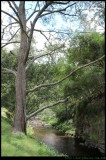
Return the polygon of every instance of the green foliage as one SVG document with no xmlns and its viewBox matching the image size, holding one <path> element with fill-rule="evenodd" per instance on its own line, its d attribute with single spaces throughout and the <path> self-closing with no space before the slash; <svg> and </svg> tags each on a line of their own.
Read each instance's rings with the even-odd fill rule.
<svg viewBox="0 0 106 160">
<path fill-rule="evenodd" d="M 9 69 L 12 69 L 17 70 L 17 60 L 16 56 L 18 56 L 14 54 L 14 55 L 10 52 L 9 52 L 6 50 L 2 50 L 1 59 L 1 63 L 2 67 L 4 67 L 5 69 L 5 67 Z"/>
<path fill-rule="evenodd" d="M 64 91 L 65 95 L 69 94 L 73 94 L 74 96 L 81 97 L 88 96 L 94 94 L 98 94 L 98 93 L 103 91 L 104 84 L 104 63 L 102 59 L 102 66 L 100 61 L 98 63 L 76 72 L 71 78 L 70 76 L 70 83 L 67 83 L 66 88 L 64 85 Z M 76 41 L 80 41 L 78 42 L 78 46 L 73 48 L 70 48 L 69 53 L 67 59 L 68 59 L 68 63 L 75 63 L 76 60 L 78 64 L 76 68 L 82 64 L 87 63 L 96 59 L 102 55 L 104 54 L 104 36 L 94 32 L 94 33 L 80 36 L 76 37 Z M 72 66 L 70 66 L 67 71 L 72 69 Z M 88 60 L 90 61 L 85 61 Z M 85 42 L 86 40 L 86 44 Z M 74 67 L 73 68 L 74 70 Z"/>
<path fill-rule="evenodd" d="M 56 111 L 56 116 L 58 119 L 57 125 L 58 124 L 64 122 L 66 119 L 67 121 L 67 110 L 64 104 L 63 106 L 59 105 L 58 105 L 55 111 Z"/>
<path fill-rule="evenodd" d="M 6 108 L 12 113 L 14 113 L 15 107 L 15 96 L 14 98 L 15 92 L 15 79 L 13 75 L 11 74 L 6 73 L 2 72 L 1 77 L 1 106 Z M 1 63 L 3 68 L 14 69 L 16 69 L 16 58 L 10 53 L 9 53 L 5 50 L 2 51 Z"/>
<path fill-rule="evenodd" d="M 54 81 L 55 73 L 56 69 L 54 65 L 48 63 L 46 64 L 33 64 L 29 69 L 26 76 L 27 78 L 27 88 L 33 88 L 36 84 L 36 86 L 42 84 L 46 84 L 50 83 Z M 29 93 L 27 96 L 27 114 L 28 114 L 49 103 L 51 103 L 51 101 L 55 101 L 55 99 L 57 95 L 57 91 L 55 87 L 54 88 L 52 87 L 46 87 L 42 88 L 36 91 L 37 92 Z"/>
<path fill-rule="evenodd" d="M 103 97 L 104 95 L 104 81 L 105 83 L 104 74 L 105 73 L 104 66 L 104 60 L 89 66 L 80 70 L 75 73 L 62 83 L 61 90 L 64 94 L 64 97 L 70 96 L 69 100 L 66 104 L 62 106 L 58 106 L 55 111 L 57 116 L 58 120 L 57 124 L 65 131 L 66 130 L 70 130 L 71 126 L 65 128 L 66 124 L 66 122 L 72 118 L 73 120 L 73 124 L 77 127 L 76 123 L 76 119 L 78 123 L 81 127 L 81 125 L 80 121 L 84 118 L 84 116 L 91 117 L 95 116 L 97 114 L 102 112 L 103 111 L 104 101 Z M 98 33 L 94 32 L 90 34 L 80 35 L 78 35 L 73 38 L 74 41 L 71 41 L 71 45 L 73 43 L 72 47 L 69 48 L 67 55 L 67 65 L 66 65 L 64 70 L 64 74 L 68 74 L 75 69 L 79 68 L 78 67 L 88 63 L 97 59 L 103 55 L 104 53 L 104 36 Z M 79 121 L 77 117 L 82 117 Z M 97 99 L 97 103 L 95 102 Z"/>
<path fill-rule="evenodd" d="M 49 109 L 49 108 L 41 112 L 39 116 L 40 116 L 40 118 L 48 124 L 53 125 L 57 123 L 57 120 L 55 112 L 51 109 Z"/>
<path fill-rule="evenodd" d="M 33 128 L 31 126 L 29 121 L 27 121 L 27 134 L 29 137 L 33 137 Z"/>
<path fill-rule="evenodd" d="M 99 114 L 104 111 L 104 98 L 95 97 L 97 98 L 93 99 L 92 98 L 89 102 L 89 99 L 85 99 L 87 100 L 81 102 L 78 107 L 78 115 L 76 116 L 81 116 L 82 114 L 83 118 L 85 116 L 92 117 Z"/>
<path fill-rule="evenodd" d="M 27 89 L 33 88 L 35 85 L 39 85 L 45 83 L 49 83 L 52 81 L 53 81 L 56 69 L 54 66 L 54 65 L 48 63 L 44 64 L 36 64 L 34 63 L 29 69 L 26 73 Z M 7 108 L 10 112 L 14 114 L 15 106 L 15 80 L 14 76 L 9 73 L 3 73 L 2 71 L 2 87 L 1 102 L 1 106 Z M 46 102 L 50 103 L 50 100 L 54 100 L 57 94 L 56 90 L 52 88 L 52 89 L 45 87 L 47 88 L 43 88 L 33 93 L 28 94 L 26 98 L 27 114 L 29 114 L 38 109 L 45 101 L 46 99 Z M 14 55 L 11 54 L 4 50 L 2 54 L 2 67 L 7 68 L 16 69 L 16 60 L 14 56 Z"/>
<path fill-rule="evenodd" d="M 7 108 L 2 107 L 1 110 L 1 114 L 4 118 L 4 120 L 5 118 L 7 122 L 8 121 L 11 125 L 13 122 L 13 118 L 14 118 L 13 114 L 6 109 Z"/>
<path fill-rule="evenodd" d="M 69 48 L 68 53 L 69 51 L 68 58 L 68 63 L 72 63 L 74 64 L 78 62 L 78 64 L 85 64 L 98 58 L 104 54 L 104 36 L 98 33 L 94 32 L 90 34 L 80 35 L 78 35 L 74 37 L 74 43 L 78 44 L 75 47 Z"/>
<path fill-rule="evenodd" d="M 85 116 L 91 117 L 98 113 L 103 111 L 103 105 L 104 100 L 98 97 L 103 96 L 104 92 L 104 78 L 105 72 L 104 68 L 105 64 L 103 59 L 101 61 L 85 68 L 79 70 L 73 74 L 67 79 L 61 83 L 55 86 L 41 88 L 35 92 L 29 93 L 27 96 L 27 115 L 46 105 L 50 104 L 60 99 L 64 99 L 65 97 L 69 96 L 69 100 L 65 103 L 57 106 L 50 109 L 45 110 L 41 113 L 41 117 L 46 123 L 54 125 L 58 125 L 59 128 L 65 132 L 71 132 L 74 127 L 76 123 L 76 119 L 80 116 L 83 118 Z M 71 47 L 67 51 L 67 53 L 65 57 L 60 58 L 53 63 L 52 62 L 42 63 L 35 63 L 30 67 L 26 73 L 27 89 L 32 88 L 41 84 L 48 84 L 57 81 L 61 79 L 67 75 L 72 71 L 83 65 L 95 60 L 100 57 L 104 54 L 104 36 L 98 33 L 94 32 L 90 34 L 86 34 L 82 35 L 78 34 L 71 40 Z M 6 74 L 2 73 L 2 92 L 1 96 L 2 102 L 2 106 L 8 109 L 10 113 L 14 113 L 15 103 L 15 83 L 14 79 L 10 74 Z M 10 67 L 11 64 L 14 69 L 16 69 L 16 60 L 14 56 L 7 53 L 7 51 L 3 51 L 2 60 L 2 67 Z M 29 128 L 28 132 L 31 136 L 32 131 Z M 95 103 L 96 98 L 100 100 L 100 102 Z M 49 51 L 54 49 L 49 46 Z M 6 116 L 11 116 L 8 112 Z M 71 124 L 70 122 L 73 118 L 73 123 Z"/>
<path fill-rule="evenodd" d="M 64 122 L 59 124 L 58 127 L 60 130 L 66 133 L 73 133 L 71 132 L 75 133 L 75 129 L 74 124 L 72 119 L 70 119 Z"/>
</svg>

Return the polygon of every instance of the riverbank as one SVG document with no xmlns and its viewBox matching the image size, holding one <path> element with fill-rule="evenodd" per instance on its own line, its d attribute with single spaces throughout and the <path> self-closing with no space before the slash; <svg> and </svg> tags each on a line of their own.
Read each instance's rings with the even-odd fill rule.
<svg viewBox="0 0 106 160">
<path fill-rule="evenodd" d="M 54 150 L 43 143 L 39 141 L 38 143 L 32 136 L 32 133 L 31 128 L 29 125 L 27 131 L 28 131 L 28 135 L 27 136 L 23 134 L 13 135 L 12 134 L 12 127 L 6 119 L 7 118 L 2 117 L 1 120 L 1 155 L 2 157 L 9 156 L 15 156 L 13 157 L 21 156 L 49 156 L 47 157 L 52 156 L 57 156 L 55 157 L 62 156 L 64 155 L 60 154 L 59 154 L 54 151 Z"/>
<path fill-rule="evenodd" d="M 92 142 L 94 141 L 89 141 L 87 138 L 83 140 L 82 138 L 76 135 L 75 136 L 75 132 L 74 127 L 70 129 L 68 129 L 67 125 L 65 123 L 58 126 L 55 125 L 55 126 L 50 125 L 50 122 L 48 125 L 47 122 L 42 121 L 38 116 L 36 117 L 34 117 L 30 122 L 30 123 L 33 128 L 38 128 L 42 127 L 40 128 L 46 128 L 44 129 L 51 127 L 49 128 L 54 128 L 60 132 L 61 134 L 61 131 L 64 135 L 64 137 L 68 137 L 72 138 L 70 137 L 74 138 L 77 145 L 82 147 L 82 146 L 86 148 L 88 148 L 88 150 L 91 149 L 97 150 L 97 152 L 104 156 L 104 145 L 100 146 L 96 146 L 98 145 Z M 69 125 L 68 123 L 70 122 L 67 122 L 68 126 Z"/>
<path fill-rule="evenodd" d="M 70 120 L 66 122 L 58 124 L 53 120 L 49 119 L 51 120 L 45 120 L 43 119 L 42 121 L 42 117 L 38 116 L 34 117 L 30 120 L 30 125 L 33 127 L 47 127 L 45 128 L 50 127 L 51 127 L 63 133 L 68 136 L 73 137 L 75 136 L 75 127 L 73 125 L 72 120 Z"/>
</svg>

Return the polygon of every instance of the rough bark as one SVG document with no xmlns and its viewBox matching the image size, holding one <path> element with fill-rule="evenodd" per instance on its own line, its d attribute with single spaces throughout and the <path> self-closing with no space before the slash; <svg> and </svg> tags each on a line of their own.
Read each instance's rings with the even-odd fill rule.
<svg viewBox="0 0 106 160">
<path fill-rule="evenodd" d="M 13 133 L 20 132 L 22 132 L 26 134 L 26 84 L 25 69 L 25 65 L 29 54 L 31 42 L 33 34 L 34 27 L 37 20 L 42 13 L 47 7 L 47 5 L 44 5 L 44 6 L 41 10 L 37 15 L 35 18 L 33 23 L 29 38 L 26 32 L 26 23 L 25 6 L 25 1 L 20 1 L 19 9 L 18 10 L 19 18 L 19 22 L 21 30 L 21 38 L 20 47 L 20 51 L 18 59 L 18 67 L 16 79 L 16 101 L 15 116 L 14 120 Z"/>
<path fill-rule="evenodd" d="M 14 121 L 13 132 L 21 132 L 26 133 L 26 92 L 25 94 L 26 90 L 26 84 L 25 69 L 25 65 L 24 60 L 25 62 L 25 56 L 27 48 L 27 37 L 25 33 L 26 31 L 26 22 L 25 13 L 24 2 L 22 1 L 21 3 L 20 1 L 19 14 L 21 21 L 21 26 L 20 24 L 21 30 L 21 36 L 20 51 L 18 59 L 18 67 L 16 79 L 16 103 L 15 114 Z"/>
</svg>

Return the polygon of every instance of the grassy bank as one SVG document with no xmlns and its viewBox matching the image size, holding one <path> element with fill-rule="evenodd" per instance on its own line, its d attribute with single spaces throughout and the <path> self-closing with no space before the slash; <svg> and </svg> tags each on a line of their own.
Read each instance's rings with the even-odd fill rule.
<svg viewBox="0 0 106 160">
<path fill-rule="evenodd" d="M 30 134 L 31 132 L 31 128 L 28 128 L 28 135 L 26 136 L 22 134 L 14 135 L 12 133 L 12 127 L 6 119 L 7 118 L 2 117 L 1 120 L 1 156 L 62 156 L 62 155 L 57 153 L 52 149 L 51 149 L 43 143 L 42 142 L 38 142 L 33 138 L 32 138 Z"/>
</svg>

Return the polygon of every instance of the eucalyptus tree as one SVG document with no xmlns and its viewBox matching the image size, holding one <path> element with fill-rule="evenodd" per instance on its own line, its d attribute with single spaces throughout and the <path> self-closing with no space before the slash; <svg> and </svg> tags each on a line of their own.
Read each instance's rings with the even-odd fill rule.
<svg viewBox="0 0 106 160">
<path fill-rule="evenodd" d="M 35 1 L 31 2 L 23 1 L 3 1 L 2 4 L 2 10 L 1 8 L 2 16 L 2 32 L 1 36 L 2 40 L 2 44 L 1 48 L 3 48 L 10 44 L 18 43 L 19 45 L 19 50 L 17 54 L 10 52 L 12 54 L 16 57 L 17 61 L 17 69 L 15 70 L 8 68 L 3 68 L 2 66 L 2 71 L 6 72 L 11 73 L 15 76 L 15 80 L 16 100 L 15 114 L 13 130 L 14 133 L 21 132 L 26 133 L 26 120 L 37 113 L 27 116 L 26 113 L 26 95 L 39 89 L 39 88 L 53 86 L 60 83 L 72 75 L 76 71 L 88 66 L 89 65 L 97 62 L 103 58 L 103 56 L 94 61 L 79 67 L 60 80 L 59 81 L 48 84 L 44 84 L 36 85 L 31 89 L 26 89 L 26 73 L 33 62 L 39 58 L 49 55 L 50 55 L 57 50 L 61 50 L 59 52 L 64 48 L 64 43 L 62 43 L 59 47 L 55 47 L 51 52 L 48 52 L 44 54 L 39 54 L 34 57 L 29 61 L 28 61 L 30 53 L 31 45 L 32 40 L 34 35 L 34 31 L 36 33 L 38 32 L 43 35 L 46 39 L 48 41 L 47 33 L 59 33 L 63 35 L 64 35 L 63 31 L 56 31 L 54 27 L 52 30 L 49 29 L 46 31 L 40 29 L 36 29 L 37 22 L 40 21 L 46 25 L 46 24 L 50 23 L 49 28 L 51 27 L 54 19 L 56 19 L 52 16 L 59 14 L 62 15 L 65 20 L 70 20 L 71 22 L 70 16 L 73 20 L 75 17 L 79 16 L 81 12 L 83 5 L 87 2 L 71 1 Z M 63 100 L 61 100 L 49 106 L 50 107 L 57 105 L 57 104 L 65 102 L 67 99 Z M 14 37 L 18 34 L 16 33 L 19 33 L 19 41 L 14 41 Z M 6 5 L 8 5 L 9 9 L 9 11 L 6 10 Z M 8 40 L 6 42 L 6 39 L 9 32 Z M 7 20 L 6 24 L 4 21 L 7 19 Z M 47 107 L 46 105 L 42 110 Z M 52 46 L 52 42 L 48 42 L 51 44 Z"/>
</svg>

